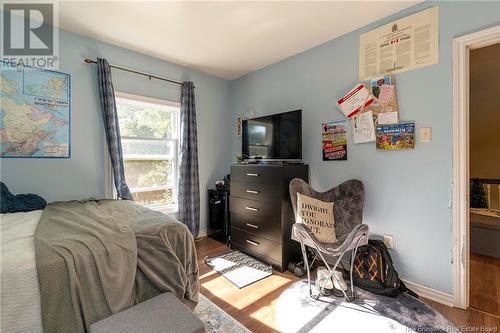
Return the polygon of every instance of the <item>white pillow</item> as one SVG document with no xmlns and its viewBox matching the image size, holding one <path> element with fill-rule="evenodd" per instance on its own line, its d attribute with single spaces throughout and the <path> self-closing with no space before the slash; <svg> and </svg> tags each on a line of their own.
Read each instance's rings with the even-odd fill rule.
<svg viewBox="0 0 500 333">
<path fill-rule="evenodd" d="M 296 222 L 306 224 L 315 235 L 320 242 L 327 243 L 336 243 L 336 237 L 334 225 L 333 202 L 326 202 L 297 193 L 297 207 Z"/>
</svg>

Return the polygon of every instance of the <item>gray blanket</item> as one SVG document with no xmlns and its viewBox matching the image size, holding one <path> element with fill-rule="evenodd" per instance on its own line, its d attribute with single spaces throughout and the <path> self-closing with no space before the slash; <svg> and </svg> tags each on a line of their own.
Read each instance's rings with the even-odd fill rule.
<svg viewBox="0 0 500 333">
<path fill-rule="evenodd" d="M 36 261 L 40 289 L 42 318 L 44 331 L 52 333 L 83 332 L 87 331 L 91 324 L 112 314 L 164 292 L 170 291 L 190 306 L 194 306 L 198 300 L 199 285 L 196 252 L 193 238 L 187 227 L 174 219 L 131 202 L 122 200 L 90 200 L 63 202 L 49 204 L 42 215 L 35 234 Z"/>
</svg>

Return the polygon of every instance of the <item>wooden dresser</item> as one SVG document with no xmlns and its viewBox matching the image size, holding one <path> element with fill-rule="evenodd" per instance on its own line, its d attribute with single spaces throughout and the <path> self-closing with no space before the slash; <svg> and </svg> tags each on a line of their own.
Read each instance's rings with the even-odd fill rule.
<svg viewBox="0 0 500 333">
<path fill-rule="evenodd" d="M 291 228 L 294 222 L 293 209 L 291 205 L 289 194 L 289 182 L 294 178 L 301 178 L 308 182 L 308 166 L 296 164 L 265 164 L 253 165 L 238 164 L 231 167 L 231 195 L 230 199 L 231 229 L 231 247 L 256 257 L 272 265 L 276 269 L 281 271 L 286 270 L 289 262 L 300 260 L 300 247 L 299 243 L 291 239 Z"/>
</svg>

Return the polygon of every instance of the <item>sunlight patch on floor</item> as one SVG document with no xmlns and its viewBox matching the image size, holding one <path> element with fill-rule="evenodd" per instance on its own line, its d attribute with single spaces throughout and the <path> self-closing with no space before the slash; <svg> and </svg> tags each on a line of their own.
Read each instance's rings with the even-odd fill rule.
<svg viewBox="0 0 500 333">
<path fill-rule="evenodd" d="M 291 280 L 285 277 L 276 275 L 271 275 L 271 276 L 262 280 L 240 289 L 223 277 L 219 276 L 203 283 L 201 285 L 214 295 L 219 298 L 230 304 L 234 307 L 240 310 L 243 309 L 267 295 L 280 288 L 288 284 Z"/>
<path fill-rule="evenodd" d="M 275 302 L 277 300 L 273 300 L 271 303 L 260 307 L 255 311 L 250 314 L 251 317 L 270 327 L 274 329 L 276 329 L 275 322 L 275 312 L 274 314 Z"/>
<path fill-rule="evenodd" d="M 214 271 L 210 271 L 200 276 L 199 279 L 200 281 L 206 278 L 215 275 L 213 274 L 217 274 L 218 273 Z M 202 284 L 203 286 L 203 283 Z"/>
</svg>

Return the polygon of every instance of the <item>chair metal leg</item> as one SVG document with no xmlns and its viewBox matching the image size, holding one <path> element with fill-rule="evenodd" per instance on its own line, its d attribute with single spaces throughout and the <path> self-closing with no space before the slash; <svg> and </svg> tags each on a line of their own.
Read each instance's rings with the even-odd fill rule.
<svg viewBox="0 0 500 333">
<path fill-rule="evenodd" d="M 300 232 L 299 234 L 301 249 L 307 273 L 308 284 L 309 292 L 309 296 L 316 300 L 318 299 L 322 292 L 326 284 L 326 280 L 322 283 L 318 284 L 318 295 L 313 295 L 311 284 L 311 274 L 310 270 L 312 266 L 318 255 L 325 265 L 330 274 L 331 278 L 335 280 L 340 286 L 341 284 L 339 279 L 334 273 L 334 272 L 338 266 L 347 251 L 344 251 L 338 255 L 338 257 L 334 265 L 330 266 L 324 257 L 317 244 L 315 244 L 312 248 L 315 252 L 314 258 L 310 265 L 308 261 L 307 254 L 303 236 Z M 355 298 L 353 275 L 354 262 L 361 239 L 366 239 L 367 235 L 363 233 L 357 240 L 356 244 L 354 248 L 351 252 L 350 275 L 350 280 L 351 294 L 352 295 L 348 296 L 345 290 L 341 287 L 341 291 L 347 301 L 353 301 Z"/>
<path fill-rule="evenodd" d="M 334 272 L 340 262 L 342 258 L 345 253 L 345 251 L 339 255 L 339 256 L 333 267 L 330 267 L 330 266 L 324 258 L 320 251 L 318 249 L 318 253 L 321 258 L 325 264 L 325 265 L 328 270 L 330 274 L 337 282 L 340 286 L 340 282 L 336 275 L 335 276 Z M 341 290 L 346 300 L 351 301 L 351 300 L 342 287 Z"/>
<path fill-rule="evenodd" d="M 314 249 L 314 256 L 309 267 L 312 268 L 314 264 L 318 257 L 318 251 Z"/>
<path fill-rule="evenodd" d="M 302 237 L 300 237 L 301 250 L 302 252 L 304 262 L 304 266 L 306 267 L 308 282 L 309 296 L 313 298 L 311 284 L 310 272 L 310 268 L 308 263 L 307 254 L 304 243 L 302 239 Z"/>
</svg>

